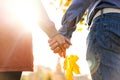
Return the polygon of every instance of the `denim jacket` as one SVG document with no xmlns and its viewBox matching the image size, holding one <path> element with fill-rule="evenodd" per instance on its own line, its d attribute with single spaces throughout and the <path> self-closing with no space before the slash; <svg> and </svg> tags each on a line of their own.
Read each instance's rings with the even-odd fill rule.
<svg viewBox="0 0 120 80">
<path fill-rule="evenodd" d="M 90 24 L 92 19 L 96 12 L 101 9 L 106 8 L 120 8 L 120 0 L 72 0 L 72 2 L 68 9 L 67 10 L 65 14 L 64 14 L 61 22 L 62 26 L 59 31 L 59 33 L 65 36 L 70 39 L 72 35 L 72 34 L 75 30 L 76 29 L 76 25 L 81 19 L 86 10 L 88 10 L 88 17 L 87 21 L 89 26 Z"/>
</svg>

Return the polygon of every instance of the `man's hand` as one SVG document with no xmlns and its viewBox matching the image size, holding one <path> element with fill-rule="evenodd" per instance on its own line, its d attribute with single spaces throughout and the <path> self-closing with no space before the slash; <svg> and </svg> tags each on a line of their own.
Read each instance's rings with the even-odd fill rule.
<svg viewBox="0 0 120 80">
<path fill-rule="evenodd" d="M 50 39 L 48 41 L 50 48 L 51 46 L 51 51 L 52 49 L 54 53 L 58 53 L 60 56 L 65 58 L 66 54 L 66 49 L 69 48 L 69 47 L 71 44 L 70 40 L 60 34 L 58 34 L 56 35 Z"/>
</svg>

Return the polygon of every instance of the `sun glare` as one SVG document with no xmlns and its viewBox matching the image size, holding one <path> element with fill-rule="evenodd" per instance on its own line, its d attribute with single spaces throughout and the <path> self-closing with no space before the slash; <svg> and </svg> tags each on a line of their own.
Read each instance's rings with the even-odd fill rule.
<svg viewBox="0 0 120 80">
<path fill-rule="evenodd" d="M 33 48 L 34 60 L 34 64 L 37 65 L 42 65 L 48 67 L 52 68 L 50 69 L 55 69 L 56 65 L 56 61 L 57 57 L 55 55 L 51 55 L 53 54 L 49 47 L 48 46 L 47 40 L 48 40 L 47 36 L 40 28 L 39 29 L 40 25 L 38 25 L 39 20 L 42 19 L 43 19 L 44 16 L 41 16 L 40 9 L 39 11 L 40 7 L 39 6 L 40 4 L 36 2 L 38 0 L 12 0 L 6 4 L 10 6 L 8 7 L 11 13 L 10 14 L 12 17 L 12 21 L 17 22 L 19 22 L 23 24 L 26 31 L 31 31 L 33 34 Z M 48 62 L 51 61 L 52 63 L 52 64 Z M 49 4 L 44 4 L 45 6 Z M 49 9 L 50 11 L 50 8 Z"/>
<path fill-rule="evenodd" d="M 6 5 L 7 7 L 8 9 L 9 7 L 9 13 L 10 11 L 9 15 L 12 16 L 11 22 L 12 21 L 21 22 L 25 27 L 26 30 L 31 31 L 33 28 L 34 30 L 34 27 L 38 24 L 39 14 L 39 6 L 36 4 L 38 3 L 33 0 L 9 0 L 9 3 L 8 1 Z"/>
</svg>

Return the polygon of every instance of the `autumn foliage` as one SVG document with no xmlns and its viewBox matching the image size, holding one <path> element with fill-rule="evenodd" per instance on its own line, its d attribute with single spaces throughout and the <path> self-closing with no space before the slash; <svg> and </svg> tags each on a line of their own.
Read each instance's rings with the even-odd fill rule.
<svg viewBox="0 0 120 80">
<path fill-rule="evenodd" d="M 81 74 L 80 73 L 79 67 L 76 63 L 79 58 L 78 56 L 74 55 L 69 55 L 71 56 L 66 56 L 65 60 L 64 61 L 64 67 L 63 65 L 65 72 L 65 73 L 67 80 L 73 80 L 73 73 L 77 74 Z"/>
</svg>

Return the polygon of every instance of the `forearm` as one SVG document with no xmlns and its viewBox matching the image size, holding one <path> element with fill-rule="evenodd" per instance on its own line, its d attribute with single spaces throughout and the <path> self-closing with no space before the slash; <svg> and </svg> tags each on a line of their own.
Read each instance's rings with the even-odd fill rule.
<svg viewBox="0 0 120 80">
<path fill-rule="evenodd" d="M 50 19 L 46 11 L 41 2 L 40 3 L 40 7 L 39 5 L 40 9 L 39 7 L 40 11 L 40 12 L 39 16 L 40 14 L 39 22 L 40 28 L 46 33 L 49 38 L 51 38 L 57 34 L 58 34 L 57 29 L 56 31 L 55 25 Z"/>
<path fill-rule="evenodd" d="M 78 23 L 81 19 L 84 13 L 89 6 L 92 2 L 94 0 L 73 0 L 71 4 L 63 16 L 62 19 L 61 24 L 62 22 L 62 27 L 60 28 L 59 33 L 69 38 L 69 40 L 72 36 L 72 34 L 75 30 Z"/>
<path fill-rule="evenodd" d="M 46 33 L 49 38 L 50 38 L 54 37 L 57 33 L 58 34 L 57 30 L 54 23 L 51 21 L 47 21 L 45 22 L 41 21 L 40 24 L 40 28 Z"/>
</svg>

